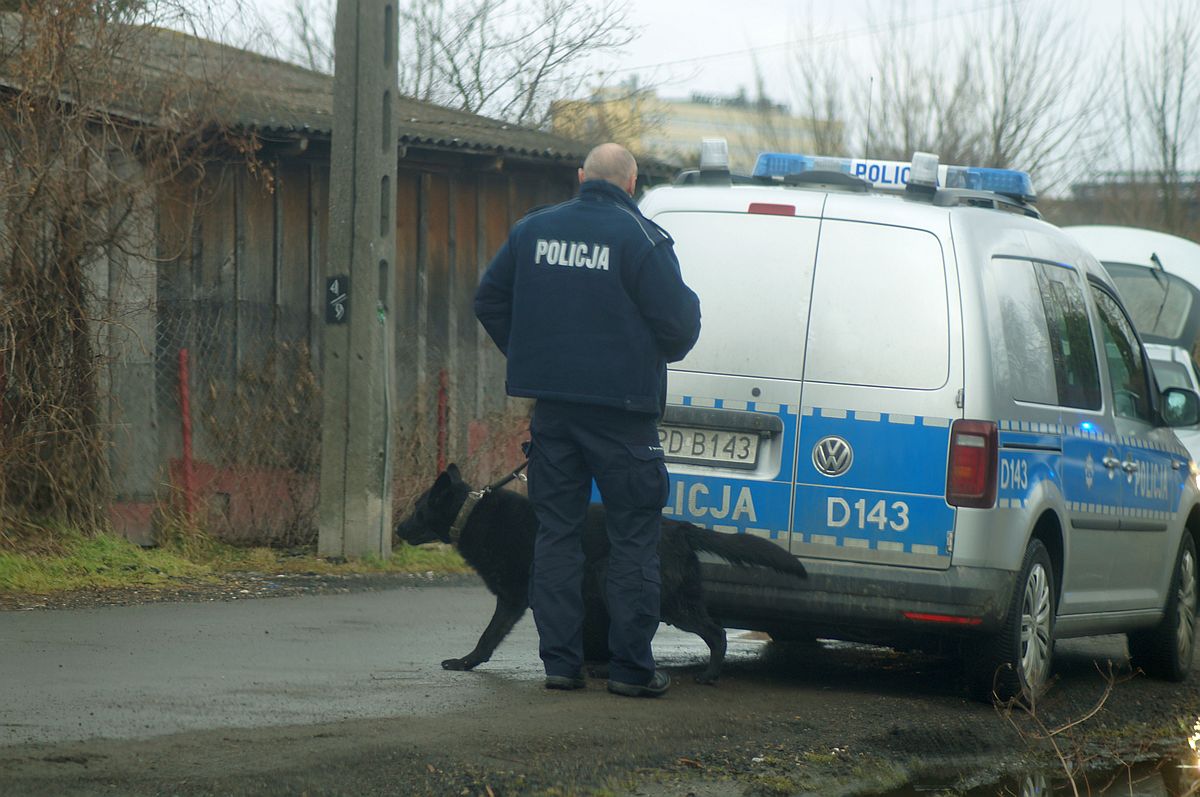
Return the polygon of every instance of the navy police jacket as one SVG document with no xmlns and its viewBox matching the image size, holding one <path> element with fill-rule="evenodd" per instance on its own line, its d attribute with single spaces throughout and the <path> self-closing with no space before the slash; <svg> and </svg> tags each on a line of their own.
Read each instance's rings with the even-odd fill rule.
<svg viewBox="0 0 1200 797">
<path fill-rule="evenodd" d="M 506 357 L 508 395 L 618 407 L 637 413 L 661 414 L 666 394 L 666 363 L 682 359 L 696 343 L 700 328 L 699 299 L 684 283 L 669 235 L 644 217 L 624 190 L 604 180 L 587 180 L 574 200 L 532 212 L 517 223 L 482 277 L 473 305 L 478 319 Z"/>
</svg>

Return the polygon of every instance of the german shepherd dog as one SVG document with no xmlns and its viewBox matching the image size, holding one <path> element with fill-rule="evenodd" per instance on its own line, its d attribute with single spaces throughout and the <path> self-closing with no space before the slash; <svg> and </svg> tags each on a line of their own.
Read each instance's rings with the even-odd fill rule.
<svg viewBox="0 0 1200 797">
<path fill-rule="evenodd" d="M 468 671 L 487 660 L 528 608 L 528 587 L 538 523 L 530 500 L 517 493 L 499 489 L 486 492 L 471 511 L 456 542 L 460 555 L 473 567 L 496 598 L 496 610 L 473 650 L 463 657 L 443 660 L 443 669 Z M 695 680 L 710 685 L 718 679 L 726 651 L 726 630 L 709 616 L 706 606 L 697 551 L 707 551 L 738 567 L 763 567 L 798 577 L 807 575 L 802 564 L 781 548 L 759 537 L 714 532 L 689 523 L 664 518 L 658 551 L 661 565 L 661 620 L 701 637 L 710 649 L 709 664 Z M 608 614 L 605 604 L 605 575 L 609 545 L 602 506 L 589 507 L 582 538 L 585 560 L 583 591 L 585 618 L 583 632 L 585 657 L 589 662 L 607 661 Z M 396 527 L 396 535 L 413 545 L 436 541 L 451 543 L 451 529 L 472 488 L 462 480 L 458 467 L 451 464 L 418 500 L 411 515 Z"/>
</svg>

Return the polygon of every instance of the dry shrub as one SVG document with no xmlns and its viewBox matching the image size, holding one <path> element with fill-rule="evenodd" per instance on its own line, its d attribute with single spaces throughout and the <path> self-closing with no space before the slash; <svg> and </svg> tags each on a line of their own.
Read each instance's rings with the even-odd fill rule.
<svg viewBox="0 0 1200 797">
<path fill-rule="evenodd" d="M 199 417 L 212 445 L 208 461 L 196 463 L 207 527 L 220 537 L 233 543 L 290 547 L 316 543 L 321 435 L 321 394 L 307 344 L 286 342 L 270 350 L 259 363 L 243 364 L 234 383 L 210 379 L 200 400 Z"/>
<path fill-rule="evenodd" d="M 94 529 L 106 525 L 112 490 L 109 476 L 104 329 L 121 330 L 126 307 L 116 311 L 106 300 L 108 285 L 121 283 L 127 261 L 155 258 L 151 203 L 160 189 L 196 181 L 214 154 L 254 150 L 254 142 L 226 133 L 209 122 L 220 75 L 203 84 L 164 71 L 148 82 L 144 66 L 157 31 L 149 14 L 178 12 L 169 2 L 155 5 L 48 0 L 22 5 L 23 13 L 0 13 L 0 301 L 0 515 L 7 524 Z"/>
</svg>

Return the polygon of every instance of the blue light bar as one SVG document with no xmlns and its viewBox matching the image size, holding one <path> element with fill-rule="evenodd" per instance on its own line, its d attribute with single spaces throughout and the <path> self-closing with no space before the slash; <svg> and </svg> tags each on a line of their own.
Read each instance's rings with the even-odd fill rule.
<svg viewBox="0 0 1200 797">
<path fill-rule="evenodd" d="M 823 157 L 799 154 L 766 152 L 759 155 L 752 176 L 781 178 L 813 171 L 838 171 L 860 178 L 880 189 L 905 189 L 912 165 L 906 162 Z M 938 169 L 938 185 L 947 188 L 958 188 L 999 193 L 1029 202 L 1035 202 L 1036 196 L 1030 176 L 1026 173 L 1018 170 L 940 165 Z"/>
<path fill-rule="evenodd" d="M 797 154 L 764 152 L 759 155 L 752 175 L 756 177 L 783 177 L 813 171 L 837 171 L 851 173 L 851 160 L 846 158 L 821 157 Z"/>
<path fill-rule="evenodd" d="M 1026 173 L 1018 170 L 977 167 L 968 167 L 948 166 L 944 185 L 949 188 L 963 188 L 984 191 L 990 191 L 1019 198 L 1031 202 L 1035 201 L 1036 196 L 1030 176 Z"/>
</svg>

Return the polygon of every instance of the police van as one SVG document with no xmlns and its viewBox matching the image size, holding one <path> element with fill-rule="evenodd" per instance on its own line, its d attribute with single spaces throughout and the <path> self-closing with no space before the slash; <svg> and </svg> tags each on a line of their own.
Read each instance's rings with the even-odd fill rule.
<svg viewBox="0 0 1200 797">
<path fill-rule="evenodd" d="M 721 531 L 759 535 L 803 558 L 810 577 L 800 585 L 774 574 L 705 563 L 709 610 L 728 627 L 767 629 L 777 638 L 833 638 L 890 644 L 958 641 L 975 696 L 1034 699 L 1047 682 L 1055 638 L 1126 632 L 1134 663 L 1154 675 L 1179 681 L 1190 671 L 1195 639 L 1200 502 L 1195 467 L 1171 428 L 1200 420 L 1200 395 L 1185 389 L 1158 390 L 1137 334 L 1110 279 L 1091 254 L 1039 216 L 1030 179 L 1020 171 L 940 166 L 935 155 L 917 152 L 911 164 L 764 153 L 750 177 L 729 175 L 724 141 L 705 141 L 700 169 L 644 194 L 641 211 L 672 236 L 685 280 L 700 296 L 704 326 L 696 348 L 669 371 L 668 404 L 659 430 L 672 482 L 664 514 Z"/>
</svg>

